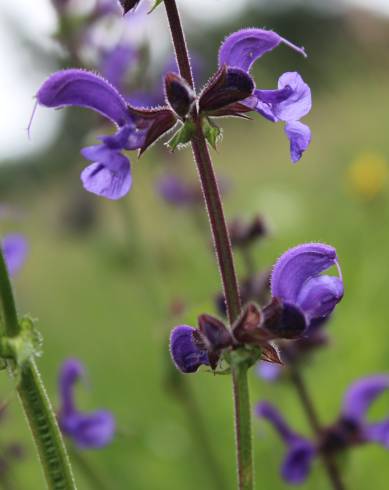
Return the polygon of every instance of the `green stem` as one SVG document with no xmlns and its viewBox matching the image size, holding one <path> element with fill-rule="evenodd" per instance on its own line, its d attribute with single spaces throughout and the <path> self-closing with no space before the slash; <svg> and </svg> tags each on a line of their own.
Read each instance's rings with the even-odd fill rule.
<svg viewBox="0 0 389 490">
<path fill-rule="evenodd" d="M 207 210 L 217 259 L 225 296 L 229 322 L 231 326 L 240 313 L 241 306 L 238 283 L 234 263 L 230 239 L 224 216 L 223 207 L 211 159 L 201 125 L 201 120 L 195 110 L 193 116 L 196 126 L 196 132 L 192 140 L 192 147 Z M 247 376 L 247 368 L 243 365 L 232 365 L 232 371 L 237 462 L 238 474 L 238 490 L 250 490 L 254 489 L 251 426 L 251 415 Z M 165 6 L 180 73 L 193 88 L 194 86 L 187 48 L 178 10 L 175 0 L 165 0 Z"/>
<path fill-rule="evenodd" d="M 56 419 L 56 418 L 39 372 L 34 360 L 28 360 L 20 370 L 19 380 L 17 390 L 38 451 L 40 461 L 46 479 L 47 487 L 51 490 L 72 490 L 76 488 L 69 460 Z M 6 265 L 3 255 L 0 249 L 0 300 L 4 319 L 5 335 L 10 337 L 17 336 L 20 332 L 15 303 Z M 14 366 L 10 366 L 10 373 L 14 370 Z"/>
</svg>

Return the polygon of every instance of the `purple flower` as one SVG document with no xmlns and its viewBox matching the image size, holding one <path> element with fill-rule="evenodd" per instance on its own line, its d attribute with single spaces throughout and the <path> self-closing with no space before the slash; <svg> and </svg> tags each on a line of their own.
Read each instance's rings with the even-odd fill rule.
<svg viewBox="0 0 389 490">
<path fill-rule="evenodd" d="M 298 121 L 311 110 L 311 92 L 309 87 L 297 72 L 286 72 L 278 79 L 278 88 L 273 90 L 254 89 L 251 95 L 241 102 L 249 108 L 257 112 L 266 118 L 274 122 L 281 121 L 286 122 L 285 131 L 290 142 L 290 151 L 292 162 L 297 162 L 309 145 L 311 138 L 311 132 L 307 126 Z M 296 46 L 274 32 L 261 29 L 247 28 L 236 32 L 228 36 L 220 47 L 219 54 L 219 67 L 226 66 L 230 69 L 240 70 L 248 74 L 255 61 L 282 43 L 306 56 L 304 49 Z"/>
<path fill-rule="evenodd" d="M 125 93 L 126 89 L 125 85 L 126 79 L 126 75 L 134 68 L 135 68 L 139 58 L 139 54 L 137 50 L 128 43 L 120 42 L 110 50 L 103 53 L 100 68 L 101 73 L 105 79 L 109 81 L 118 91 Z"/>
<path fill-rule="evenodd" d="M 311 469 L 312 462 L 317 454 L 315 447 L 309 440 L 301 436 L 295 432 L 289 427 L 276 408 L 267 402 L 263 401 L 256 406 L 256 416 L 265 418 L 270 423 L 271 423 L 280 436 L 287 449 L 281 468 L 281 474 L 283 479 L 290 484 L 299 484 L 305 481 Z"/>
<path fill-rule="evenodd" d="M 197 345 L 193 334 L 198 329 L 185 325 L 181 325 L 174 328 L 171 333 L 170 340 L 170 354 L 177 368 L 184 373 L 195 373 L 201 365 L 209 365 L 209 360 L 207 352 L 203 350 Z"/>
<path fill-rule="evenodd" d="M 348 389 L 345 394 L 341 413 L 340 424 L 354 427 L 354 430 L 359 432 L 360 435 L 365 442 L 375 442 L 380 444 L 389 450 L 389 412 L 386 419 L 380 422 L 369 422 L 367 419 L 367 412 L 371 405 L 384 391 L 389 389 L 389 375 L 385 374 L 381 374 L 360 379 L 352 384 Z"/>
<path fill-rule="evenodd" d="M 51 108 L 61 108 L 67 106 L 77 106 L 94 110 L 115 124 L 117 128 L 116 134 L 99 137 L 101 144 L 82 149 L 82 154 L 93 163 L 82 172 L 81 179 L 85 189 L 100 196 L 116 200 L 126 195 L 131 186 L 132 182 L 129 159 L 122 154 L 123 150 L 134 150 L 138 149 L 142 152 L 158 138 L 175 124 L 176 119 L 169 109 L 162 108 L 147 112 L 134 112 L 132 108 L 128 106 L 122 95 L 108 82 L 98 75 L 81 69 L 68 69 L 54 73 L 43 84 L 37 94 L 38 104 Z"/>
<path fill-rule="evenodd" d="M 256 371 L 257 375 L 267 381 L 272 382 L 278 380 L 281 374 L 283 369 L 282 365 L 265 361 L 259 361 L 256 366 Z"/>
<path fill-rule="evenodd" d="M 78 447 L 84 449 L 97 449 L 105 446 L 111 442 L 115 432 L 115 420 L 111 412 L 100 410 L 88 413 L 82 412 L 75 407 L 74 398 L 74 384 L 85 374 L 83 365 L 77 359 L 67 359 L 62 365 L 59 377 L 59 391 L 61 402 L 61 406 L 58 413 L 58 421 L 61 429 L 64 434 L 71 438 Z"/>
<path fill-rule="evenodd" d="M 172 174 L 163 176 L 157 183 L 157 189 L 159 193 L 168 204 L 183 206 L 188 206 L 200 203 L 202 199 L 201 191 L 197 183 L 188 183 L 179 178 L 178 176 Z"/>
<path fill-rule="evenodd" d="M 28 252 L 28 244 L 26 240 L 23 235 L 17 234 L 8 234 L 3 238 L 2 243 L 2 249 L 10 277 L 17 273 L 24 263 Z"/>
<path fill-rule="evenodd" d="M 314 326 L 319 320 L 323 320 L 331 314 L 336 305 L 343 298 L 343 283 L 340 268 L 335 249 L 331 246 L 319 243 L 308 243 L 294 247 L 283 254 L 278 260 L 274 267 L 271 278 L 271 292 L 273 297 L 281 301 L 289 310 L 298 312 L 304 316 L 307 327 Z M 320 274 L 334 265 L 338 268 L 339 277 Z"/>
</svg>

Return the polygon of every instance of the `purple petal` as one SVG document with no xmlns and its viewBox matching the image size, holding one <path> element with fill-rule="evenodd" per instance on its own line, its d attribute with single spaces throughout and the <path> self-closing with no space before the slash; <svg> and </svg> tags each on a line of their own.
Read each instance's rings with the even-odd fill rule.
<svg viewBox="0 0 389 490">
<path fill-rule="evenodd" d="M 302 438 L 298 438 L 290 447 L 284 459 L 281 469 L 281 473 L 284 480 L 291 484 L 298 484 L 303 483 L 309 474 L 316 452 L 314 446 L 308 441 Z"/>
<path fill-rule="evenodd" d="M 277 409 L 273 405 L 266 401 L 262 401 L 256 405 L 256 416 L 265 418 L 269 422 L 271 423 L 284 442 L 289 445 L 293 443 L 296 439 L 297 435 L 288 425 Z"/>
<path fill-rule="evenodd" d="M 123 125 L 130 120 L 125 100 L 113 86 L 101 77 L 91 72 L 79 69 L 68 69 L 56 72 L 49 77 L 42 85 L 37 94 L 38 103 L 44 106 L 52 108 L 60 108 L 66 106 L 77 106 L 91 109 L 96 111 L 111 120 L 119 126 Z"/>
<path fill-rule="evenodd" d="M 222 44 L 219 51 L 219 66 L 225 64 L 229 66 L 240 68 L 245 71 L 249 71 L 254 62 L 267 52 L 272 50 L 283 42 L 293 49 L 305 55 L 303 48 L 299 48 L 272 31 L 253 28 L 248 28 L 237 31 L 228 36 Z"/>
<path fill-rule="evenodd" d="M 256 89 L 254 95 L 263 103 L 268 104 L 276 120 L 281 120 L 287 122 L 297 121 L 306 115 L 310 111 L 312 104 L 311 95 L 311 91 L 309 87 L 297 72 L 287 72 L 280 77 L 278 83 L 278 90 L 262 90 Z"/>
<path fill-rule="evenodd" d="M 274 267 L 271 278 L 271 288 L 272 296 L 293 304 L 297 304 L 298 300 L 298 296 L 306 282 L 317 276 L 322 272 L 336 264 L 340 272 L 335 248 L 325 244 L 317 243 L 307 243 L 296 246 L 287 251 L 279 258 Z"/>
<path fill-rule="evenodd" d="M 59 381 L 60 407 L 58 413 L 58 421 L 62 432 L 72 439 L 81 448 L 99 448 L 107 444 L 111 441 L 115 431 L 115 421 L 113 415 L 109 412 L 102 410 L 89 413 L 83 413 L 76 409 L 74 401 L 74 386 L 78 379 L 85 374 L 84 367 L 81 362 L 76 359 L 67 359 L 61 366 L 59 377 Z"/>
<path fill-rule="evenodd" d="M 257 375 L 263 379 L 270 382 L 276 381 L 280 376 L 282 372 L 282 366 L 278 364 L 272 363 L 265 361 L 261 361 L 257 363 L 256 370 Z"/>
<path fill-rule="evenodd" d="M 58 382 L 60 399 L 61 406 L 60 413 L 64 415 L 72 414 L 75 410 L 74 406 L 73 387 L 80 377 L 84 376 L 85 372 L 84 367 L 81 362 L 76 359 L 70 358 L 63 362 L 60 370 Z"/>
<path fill-rule="evenodd" d="M 103 144 L 85 148 L 81 151 L 84 157 L 95 162 L 84 169 L 81 174 L 81 179 L 86 190 L 95 194 L 112 200 L 116 200 L 121 198 L 127 194 L 131 187 L 132 181 L 129 159 L 116 150 L 112 150 Z"/>
<path fill-rule="evenodd" d="M 389 375 L 383 374 L 363 378 L 355 382 L 348 388 L 343 401 L 342 414 L 346 417 L 359 421 L 363 418 L 370 406 L 379 395 L 384 391 L 389 388 Z"/>
<path fill-rule="evenodd" d="M 209 361 L 207 353 L 199 349 L 194 342 L 193 333 L 196 329 L 186 325 L 182 325 L 174 328 L 171 333 L 170 340 L 170 353 L 173 361 L 178 369 L 185 373 L 191 373 L 196 372 L 201 365 L 209 365 Z"/>
<path fill-rule="evenodd" d="M 381 422 L 370 424 L 365 428 L 365 437 L 368 441 L 377 443 L 382 445 L 389 450 L 389 419 L 388 419 Z"/>
<path fill-rule="evenodd" d="M 2 241 L 2 249 L 10 277 L 17 273 L 24 263 L 28 252 L 28 244 L 26 240 L 23 235 L 17 234 L 7 234 Z"/>
<path fill-rule="evenodd" d="M 72 431 L 69 435 L 73 438 L 78 447 L 84 449 L 98 449 L 104 447 L 112 441 L 116 428 L 115 420 L 112 414 L 107 411 L 101 410 L 87 414 L 78 413 L 75 419 L 75 424 Z"/>
<path fill-rule="evenodd" d="M 292 162 L 295 163 L 301 159 L 303 153 L 308 147 L 310 143 L 311 139 L 311 132 L 309 127 L 298 121 L 293 122 L 288 122 L 284 128 L 290 143 L 290 153 Z"/>
<path fill-rule="evenodd" d="M 100 67 L 102 75 L 115 87 L 119 90 L 122 90 L 124 84 L 126 75 L 131 68 L 135 67 L 138 59 L 138 54 L 134 47 L 129 45 L 130 44 L 119 43 L 111 50 L 105 53 Z"/>
<path fill-rule="evenodd" d="M 335 276 L 321 275 L 308 280 L 301 289 L 298 295 L 297 302 L 299 306 L 305 313 L 309 319 L 314 319 L 325 318 L 332 312 L 338 302 L 342 299 L 344 291 L 342 280 Z"/>
<path fill-rule="evenodd" d="M 157 189 L 159 193 L 169 204 L 180 205 L 191 205 L 201 201 L 201 192 L 197 185 L 191 185 L 174 175 L 166 175 L 160 179 L 157 184 Z"/>
</svg>

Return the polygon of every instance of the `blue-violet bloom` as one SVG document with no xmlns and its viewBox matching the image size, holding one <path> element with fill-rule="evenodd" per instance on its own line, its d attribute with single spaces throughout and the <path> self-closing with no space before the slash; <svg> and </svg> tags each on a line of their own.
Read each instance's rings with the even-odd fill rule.
<svg viewBox="0 0 389 490">
<path fill-rule="evenodd" d="M 62 365 L 59 376 L 59 390 L 61 405 L 58 414 L 58 422 L 63 433 L 74 441 L 77 446 L 82 449 L 96 449 L 104 447 L 111 442 L 115 432 L 115 420 L 111 412 L 104 410 L 99 410 L 92 412 L 82 412 L 76 408 L 74 400 L 74 386 L 80 377 L 85 376 L 84 368 L 81 362 L 76 359 L 67 359 Z"/>
<path fill-rule="evenodd" d="M 80 69 L 66 69 L 53 74 L 43 83 L 37 94 L 37 103 L 49 108 L 61 108 L 67 106 L 75 106 L 92 109 L 116 125 L 117 131 L 112 135 L 99 137 L 101 144 L 84 148 L 80 151 L 86 159 L 93 162 L 80 174 L 85 189 L 100 196 L 115 200 L 120 198 L 127 194 L 132 184 L 130 161 L 122 152 L 126 150 L 140 150 L 141 153 L 177 122 L 173 113 L 168 108 L 158 108 L 147 111 L 133 111 L 124 98 L 112 85 L 99 75 Z"/>
<path fill-rule="evenodd" d="M 280 121 L 285 123 L 285 131 L 290 143 L 290 152 L 292 163 L 297 162 L 309 145 L 311 138 L 311 132 L 308 126 L 300 122 L 301 118 L 308 114 L 311 108 L 311 92 L 309 87 L 297 72 L 286 72 L 279 78 L 277 89 L 269 90 L 263 90 L 255 88 L 250 96 L 241 102 L 267 119 L 274 122 Z M 231 70 L 245 72 L 248 76 L 255 61 L 281 44 L 284 44 L 305 56 L 307 56 L 303 48 L 298 47 L 272 31 L 254 28 L 246 28 L 229 35 L 222 44 L 219 51 L 219 67 L 225 65 Z"/>
<path fill-rule="evenodd" d="M 285 308 L 295 312 L 291 317 L 300 315 L 304 317 L 307 328 L 306 334 L 310 334 L 308 329 L 314 327 L 316 323 L 328 317 L 342 298 L 344 292 L 341 272 L 335 248 L 329 245 L 318 243 L 306 243 L 295 247 L 284 253 L 275 264 L 271 277 L 271 289 L 272 297 L 281 301 Z M 320 274 L 334 265 L 338 268 L 339 277 Z"/>
<path fill-rule="evenodd" d="M 19 234 L 8 234 L 3 238 L 2 243 L 2 250 L 4 255 L 4 259 L 6 263 L 8 270 L 10 276 L 14 276 L 17 273 L 24 263 L 28 252 L 28 245 L 27 241 L 23 235 Z"/>
<path fill-rule="evenodd" d="M 371 422 L 367 420 L 367 412 L 371 405 L 384 391 L 389 389 L 389 374 L 380 374 L 360 379 L 352 384 L 345 393 L 339 425 L 353 427 L 355 431 L 359 433 L 359 437 L 365 442 L 374 442 L 382 445 L 389 450 L 389 413 L 384 421 L 376 422 Z"/>
<path fill-rule="evenodd" d="M 292 430 L 275 407 L 269 403 L 264 401 L 259 403 L 256 408 L 256 415 L 265 419 L 272 424 L 286 446 L 287 450 L 281 468 L 281 474 L 283 479 L 290 484 L 300 484 L 306 479 L 310 472 L 312 463 L 317 453 L 314 445 L 307 439 L 301 436 Z"/>
</svg>

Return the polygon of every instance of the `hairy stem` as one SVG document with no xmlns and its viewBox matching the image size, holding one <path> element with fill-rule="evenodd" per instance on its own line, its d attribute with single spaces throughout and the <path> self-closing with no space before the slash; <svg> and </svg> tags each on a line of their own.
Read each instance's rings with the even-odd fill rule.
<svg viewBox="0 0 389 490">
<path fill-rule="evenodd" d="M 239 314 L 241 309 L 238 283 L 236 275 L 230 240 L 224 216 L 222 203 L 211 159 L 198 115 L 195 111 L 193 115 L 196 125 L 196 133 L 192 140 L 192 147 L 208 215 L 226 302 L 228 317 L 231 326 Z M 247 367 L 243 365 L 232 365 L 232 372 L 234 404 L 238 482 L 239 490 L 250 490 L 254 487 L 253 474 L 252 444 L 251 429 L 251 416 L 247 377 Z M 180 73 L 193 88 L 194 86 L 188 52 L 177 6 L 175 0 L 166 0 L 164 1 Z"/>
<path fill-rule="evenodd" d="M 10 373 L 16 372 L 15 377 L 18 382 L 17 391 L 35 443 L 38 450 L 39 459 L 46 479 L 47 487 L 51 490 L 72 490 L 76 488 L 69 460 L 56 419 L 55 415 L 48 397 L 41 377 L 35 362 L 31 359 L 24 364 L 18 374 L 13 363 L 9 363 Z M 11 337 L 16 336 L 20 333 L 20 329 L 12 289 L 3 255 L 0 249 L 0 301 L 3 314 L 5 335 Z"/>
<path fill-rule="evenodd" d="M 321 434 L 321 426 L 312 400 L 309 394 L 307 387 L 301 374 L 296 366 L 291 366 L 291 379 L 299 398 L 312 430 L 318 440 Z M 330 455 L 322 453 L 321 454 L 322 461 L 329 479 L 334 490 L 345 490 L 345 487 L 343 483 L 336 463 Z"/>
</svg>

